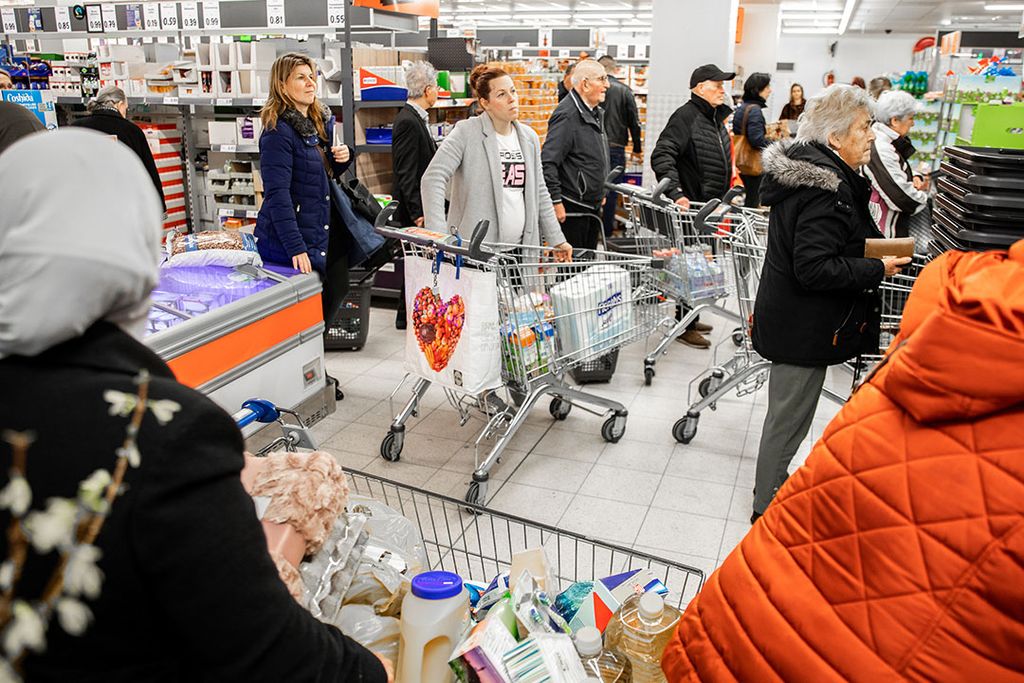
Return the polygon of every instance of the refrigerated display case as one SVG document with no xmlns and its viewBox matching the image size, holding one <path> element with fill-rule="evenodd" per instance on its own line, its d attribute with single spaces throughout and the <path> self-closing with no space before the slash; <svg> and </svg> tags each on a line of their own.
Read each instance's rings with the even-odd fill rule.
<svg viewBox="0 0 1024 683">
<path fill-rule="evenodd" d="M 216 266 L 162 268 L 160 283 L 151 295 L 152 303 L 145 343 L 166 361 L 180 382 L 209 396 L 231 414 L 246 400 L 258 397 L 272 397 L 276 404 L 297 411 L 307 427 L 334 411 L 334 390 L 325 381 L 320 278 L 314 274 L 302 274 L 287 268 L 242 266 L 235 268 Z M 256 422 L 243 432 L 248 437 L 262 425 Z"/>
</svg>

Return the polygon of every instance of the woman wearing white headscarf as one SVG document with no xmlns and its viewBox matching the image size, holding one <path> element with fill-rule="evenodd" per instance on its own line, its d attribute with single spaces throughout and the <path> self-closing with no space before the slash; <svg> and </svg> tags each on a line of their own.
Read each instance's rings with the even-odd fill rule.
<svg viewBox="0 0 1024 683">
<path fill-rule="evenodd" d="M 71 636 L 63 628 L 80 631 L 83 619 L 54 618 L 46 634 L 46 650 L 24 660 L 24 678 L 35 681 L 303 680 L 384 682 L 389 678 L 379 659 L 332 627 L 319 623 L 290 596 L 267 552 L 266 539 L 240 482 L 243 441 L 231 418 L 205 397 L 177 383 L 165 363 L 138 341 L 158 274 L 161 211 L 159 199 L 141 163 L 131 150 L 93 131 L 65 130 L 24 139 L 7 150 L 0 165 L 0 425 L 0 473 L 11 471 L 13 431 L 34 435 L 24 465 L 32 495 L 29 511 L 45 510 L 51 497 L 75 498 L 80 483 L 99 469 L 112 471 L 129 424 L 123 404 L 139 390 L 134 378 L 147 371 L 149 404 L 135 438 L 141 455 L 128 474 L 95 542 L 104 581 L 98 594 L 88 589 L 79 597 L 93 617 L 81 635 Z M 57 553 L 30 552 L 14 591 L 16 600 L 39 600 L 57 564 Z M 43 183 L 40 178 L 56 169 L 75 182 Z M 0 525 L 7 529 L 12 501 L 0 500 Z M 7 536 L 0 537 L 0 557 L 11 554 Z"/>
</svg>

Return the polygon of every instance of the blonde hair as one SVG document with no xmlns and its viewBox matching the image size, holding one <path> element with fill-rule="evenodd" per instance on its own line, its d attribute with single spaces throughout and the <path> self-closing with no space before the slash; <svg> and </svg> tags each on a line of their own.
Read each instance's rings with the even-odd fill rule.
<svg viewBox="0 0 1024 683">
<path fill-rule="evenodd" d="M 295 68 L 302 66 L 310 67 L 315 81 L 317 74 L 317 67 L 313 59 L 306 55 L 299 53 L 289 53 L 278 58 L 274 63 L 271 70 L 269 94 L 267 101 L 260 111 L 260 115 L 264 128 L 269 130 L 276 128 L 277 120 L 284 111 L 289 108 L 297 109 L 296 102 L 287 94 L 286 85 L 288 80 Z M 308 109 L 308 116 L 315 126 L 320 138 L 326 138 L 326 129 L 321 104 L 316 97 Z"/>
</svg>

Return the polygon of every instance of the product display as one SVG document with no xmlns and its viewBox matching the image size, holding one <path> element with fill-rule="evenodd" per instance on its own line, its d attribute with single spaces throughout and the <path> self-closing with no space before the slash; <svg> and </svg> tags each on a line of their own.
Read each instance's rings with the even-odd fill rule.
<svg viewBox="0 0 1024 683">
<path fill-rule="evenodd" d="M 559 341 L 563 352 L 570 353 L 585 350 L 602 352 L 615 346 L 618 337 L 625 334 L 633 324 L 632 287 L 629 272 L 616 266 L 604 265 L 590 268 L 580 274 L 552 287 L 550 293 Z"/>
</svg>

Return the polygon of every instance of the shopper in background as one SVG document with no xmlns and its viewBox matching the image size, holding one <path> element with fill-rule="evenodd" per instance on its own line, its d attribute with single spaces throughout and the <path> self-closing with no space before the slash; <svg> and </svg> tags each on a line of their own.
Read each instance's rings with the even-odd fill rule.
<svg viewBox="0 0 1024 683">
<path fill-rule="evenodd" d="M 661 661 L 668 680 L 811 681 L 1018 681 L 1024 671 L 1024 622 L 1021 592 L 1024 581 L 1024 443 L 1020 437 L 1024 413 L 1024 240 L 1004 252 L 947 252 L 922 271 L 905 305 L 899 337 L 878 370 L 865 381 L 831 423 L 805 463 L 781 489 L 774 502 L 690 604 Z"/>
<path fill-rule="evenodd" d="M 744 160 L 748 165 L 759 159 L 761 153 L 770 143 L 766 136 L 766 123 L 763 111 L 767 106 L 766 99 L 771 93 L 771 76 L 766 73 L 757 72 L 750 75 L 744 83 L 743 103 L 733 113 L 733 134 L 739 136 L 744 136 L 746 143 L 749 147 L 747 151 L 749 158 Z M 762 174 L 745 173 L 741 167 L 740 172 L 746 193 L 745 206 L 752 207 L 760 206 L 759 188 Z M 737 164 L 741 164 L 741 159 L 737 155 Z"/>
<path fill-rule="evenodd" d="M 437 149 L 437 144 L 428 128 L 429 122 L 428 110 L 436 104 L 438 97 L 437 72 L 429 62 L 416 61 L 407 66 L 405 76 L 409 99 L 395 118 L 392 129 L 393 198 L 398 202 L 398 209 L 395 215 L 397 221 L 404 226 L 416 225 L 422 227 L 424 223 L 424 213 L 420 190 L 420 181 Z M 396 316 L 396 329 L 406 329 L 406 318 L 404 288 L 403 284 Z"/>
<path fill-rule="evenodd" d="M 641 130 L 636 100 L 631 88 L 616 77 L 620 68 L 616 61 L 608 55 L 604 55 L 598 61 L 605 68 L 609 81 L 609 85 L 603 105 L 605 129 L 608 142 L 610 168 L 626 167 L 626 145 L 632 139 L 632 154 L 637 156 L 642 154 Z M 606 236 L 610 236 L 616 224 L 617 192 L 608 192 L 605 199 L 604 212 L 604 231 Z M 618 176 L 614 182 L 621 182 L 623 176 Z"/>
<path fill-rule="evenodd" d="M 757 352 L 772 363 L 767 408 L 758 452 L 752 522 L 761 516 L 788 475 L 788 466 L 811 425 L 828 367 L 877 350 L 880 323 L 878 286 L 884 276 L 895 274 L 910 258 L 864 259 L 865 239 L 881 237 L 869 212 L 870 185 L 860 172 L 871 155 L 873 101 L 865 90 L 849 85 L 833 85 L 809 100 L 795 144 L 777 142 L 765 151 L 763 161 L 762 201 L 770 207 L 767 252 L 755 303 L 752 341 Z"/>
<path fill-rule="evenodd" d="M 505 244 L 548 245 L 556 248 L 558 260 L 570 260 L 572 251 L 559 226 L 542 173 L 539 137 L 531 128 L 518 122 L 518 98 L 512 77 L 497 67 L 478 65 L 470 75 L 470 85 L 483 110 L 479 116 L 458 122 L 450 134 L 444 139 L 422 178 L 421 189 L 426 229 L 446 233 L 453 228 L 468 239 L 478 222 L 485 219 L 489 222 L 488 242 Z M 446 216 L 445 199 L 450 185 L 450 205 Z"/>
<path fill-rule="evenodd" d="M 264 186 L 264 200 L 259 212 L 255 232 L 259 251 L 264 261 L 290 266 L 303 273 L 318 272 L 323 282 L 322 307 L 325 323 L 331 326 L 349 288 L 346 231 L 331 202 L 330 177 L 342 174 L 353 161 L 346 145 L 332 146 L 335 119 L 329 108 L 321 103 L 316 96 L 316 64 L 307 54 L 291 53 L 278 58 L 271 69 L 270 94 L 261 114 L 264 130 L 259 140 L 261 172 Z"/>
<path fill-rule="evenodd" d="M 128 103 L 124 91 L 116 86 L 110 85 L 101 89 L 85 106 L 90 115 L 76 120 L 70 125 L 97 131 L 106 135 L 116 136 L 119 141 L 131 148 L 143 163 L 161 199 L 161 203 L 166 208 L 162 184 L 151 149 L 145 134 L 136 124 L 127 119 Z"/>
<path fill-rule="evenodd" d="M 558 88 L 558 101 L 561 102 L 568 94 L 572 89 L 572 74 L 576 64 L 575 62 L 570 62 L 563 75 L 563 77 L 559 83 Z"/>
<path fill-rule="evenodd" d="M 804 110 L 806 103 L 804 97 L 804 91 L 802 85 L 795 83 L 790 86 L 790 99 L 784 107 L 780 115 L 780 120 L 789 121 L 797 121 Z"/>
<path fill-rule="evenodd" d="M 859 76 L 855 76 L 851 81 L 851 85 L 866 90 L 867 88 L 864 78 Z"/>
<path fill-rule="evenodd" d="M 732 112 L 732 108 L 724 104 L 726 95 L 724 83 L 735 78 L 735 73 L 723 71 L 715 65 L 709 64 L 696 68 L 690 76 L 691 99 L 674 112 L 659 137 L 651 156 L 651 165 L 659 182 L 667 178 L 672 181 L 666 195 L 685 210 L 692 200 L 703 202 L 722 197 L 730 187 L 732 178 L 732 154 L 731 141 L 724 122 Z M 712 327 L 696 319 L 678 340 L 694 348 L 708 349 L 712 344 L 702 333 L 710 332 Z"/>
<path fill-rule="evenodd" d="M 29 511 L 47 510 L 53 497 L 76 499 L 80 484 L 99 470 L 113 472 L 130 422 L 123 408 L 137 395 L 139 373 L 148 372 L 148 406 L 136 436 L 139 459 L 125 470 L 121 494 L 110 507 L 95 543 L 99 565 L 92 565 L 87 555 L 71 555 L 77 582 L 103 572 L 97 595 L 80 596 L 93 617 L 80 636 L 66 633 L 64 617 L 52 619 L 43 651 L 24 660 L 25 681 L 164 681 L 179 680 L 358 681 L 381 683 L 390 679 L 381 660 L 336 629 L 318 621 L 289 595 L 268 552 L 266 538 L 239 478 L 243 465 L 243 439 L 231 417 L 205 396 L 176 382 L 168 366 L 141 342 L 161 254 L 161 207 L 141 161 L 128 149 L 95 134 L 72 128 L 30 137 L 9 148 L 0 167 L 0 206 L 18 206 L 18 211 L 0 211 L 0 386 L 18 388 L 0 393 L 0 462 L 6 472 L 12 467 L 11 431 L 30 434 L 25 475 L 32 494 Z M 41 598 L 60 559 L 57 552 L 42 554 L 30 549 L 13 597 L 29 602 Z M 75 183 L 39 183 L 57 168 Z M 0 541 L 0 557 L 8 558 L 12 550 L 7 534 Z M 5 529 L 10 525 L 9 501 L 0 514 Z M 48 535 L 56 522 L 50 514 Z"/>
<path fill-rule="evenodd" d="M 0 100 L 0 155 L 13 144 L 29 134 L 45 130 L 41 121 L 31 112 L 26 108 L 20 105 Z"/>
<path fill-rule="evenodd" d="M 556 108 L 548 120 L 548 131 L 542 151 L 544 178 L 553 202 L 555 214 L 569 243 L 575 248 L 596 249 L 601 231 L 600 210 L 605 198 L 605 184 L 609 171 L 608 143 L 604 127 L 604 114 L 599 105 L 604 102 L 609 80 L 604 67 L 595 60 L 587 59 L 577 63 L 572 75 L 573 90 Z"/>
<path fill-rule="evenodd" d="M 13 81 L 10 75 L 6 70 L 0 69 L 0 90 L 6 90 L 13 89 Z"/>
<path fill-rule="evenodd" d="M 872 79 L 869 84 L 869 92 L 874 100 L 878 100 L 881 94 L 892 89 L 892 84 L 890 80 L 883 76 L 879 76 Z"/>
<path fill-rule="evenodd" d="M 909 160 L 916 150 L 907 136 L 914 125 L 914 117 L 917 110 L 917 101 L 908 93 L 901 91 L 889 91 L 881 94 L 878 100 L 873 128 L 875 135 L 870 161 L 865 168 L 865 174 L 872 184 L 870 209 L 876 224 L 886 238 L 909 237 L 909 218 L 925 209 L 928 198 L 925 181 L 922 176 L 913 174 Z"/>
</svg>

